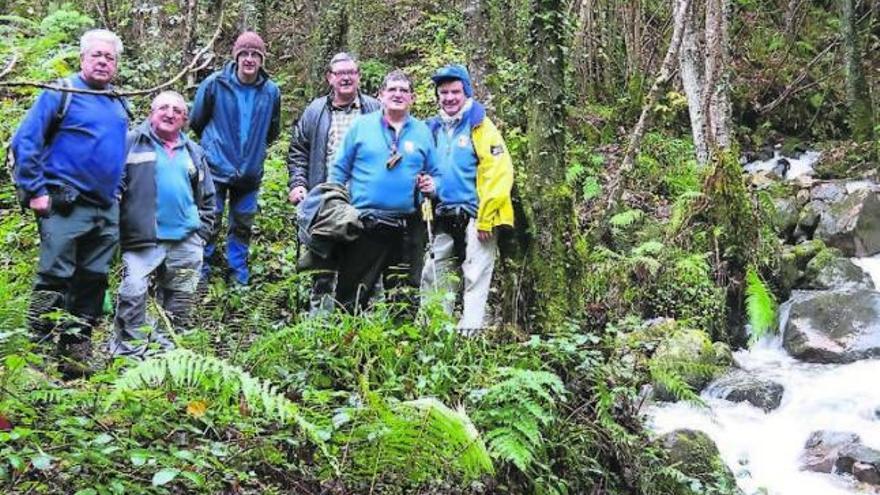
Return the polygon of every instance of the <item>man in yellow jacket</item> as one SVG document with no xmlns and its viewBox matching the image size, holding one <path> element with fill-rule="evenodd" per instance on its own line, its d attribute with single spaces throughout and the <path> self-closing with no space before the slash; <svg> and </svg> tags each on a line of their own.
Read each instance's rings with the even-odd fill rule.
<svg viewBox="0 0 880 495">
<path fill-rule="evenodd" d="M 436 143 L 438 167 L 445 180 L 440 188 L 434 227 L 434 242 L 422 273 L 422 291 L 456 289 L 451 273 L 460 267 L 463 285 L 462 314 L 457 328 L 468 333 L 481 329 L 485 324 L 486 303 L 497 253 L 497 228 L 512 225 L 514 217 L 511 196 L 513 169 L 511 159 L 501 135 L 486 113 L 484 106 L 474 100 L 470 78 L 466 68 L 460 65 L 448 65 L 439 69 L 432 77 L 440 109 L 439 114 L 428 121 Z M 453 310 L 454 298 L 445 297 L 444 302 L 449 313 Z"/>
</svg>

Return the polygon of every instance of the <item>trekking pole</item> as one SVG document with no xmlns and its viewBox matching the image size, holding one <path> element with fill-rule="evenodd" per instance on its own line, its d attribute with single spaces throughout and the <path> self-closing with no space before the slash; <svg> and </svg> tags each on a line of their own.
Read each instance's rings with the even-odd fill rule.
<svg viewBox="0 0 880 495">
<path fill-rule="evenodd" d="M 421 215 L 427 226 L 427 234 L 429 245 L 429 255 L 431 262 L 433 281 L 433 288 L 436 293 L 437 287 L 437 275 L 434 245 L 434 236 L 432 227 L 433 219 L 433 208 L 430 198 L 425 197 L 421 204 Z"/>
</svg>

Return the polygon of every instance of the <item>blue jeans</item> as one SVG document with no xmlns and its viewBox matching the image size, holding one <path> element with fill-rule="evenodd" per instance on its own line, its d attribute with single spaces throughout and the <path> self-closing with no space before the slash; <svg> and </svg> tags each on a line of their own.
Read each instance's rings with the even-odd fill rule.
<svg viewBox="0 0 880 495">
<path fill-rule="evenodd" d="M 228 195 L 230 212 L 226 246 L 226 260 L 235 282 L 246 285 L 249 281 L 248 256 L 252 228 L 258 208 L 258 189 L 248 190 L 243 190 L 227 184 L 216 183 L 216 204 L 215 208 L 216 220 L 213 234 L 210 242 L 206 245 L 202 275 L 205 279 L 210 273 L 210 262 L 215 252 L 217 239 L 222 226 L 222 219 L 226 201 Z"/>
</svg>

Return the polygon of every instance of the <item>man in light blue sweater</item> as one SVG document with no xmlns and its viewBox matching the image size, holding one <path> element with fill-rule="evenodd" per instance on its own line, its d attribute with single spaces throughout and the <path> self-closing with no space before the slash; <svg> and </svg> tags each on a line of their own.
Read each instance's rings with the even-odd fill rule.
<svg viewBox="0 0 880 495">
<path fill-rule="evenodd" d="M 417 213 L 421 194 L 435 194 L 438 172 L 432 135 L 425 123 L 411 116 L 409 111 L 414 98 L 411 81 L 402 71 L 393 71 L 385 77 L 380 94 L 383 110 L 359 117 L 349 129 L 330 174 L 330 181 L 347 185 L 351 194 L 352 205 L 359 210 L 365 231 L 356 241 L 344 246 L 339 256 L 337 300 L 349 310 L 365 306 L 380 276 L 384 276 L 384 286 L 394 295 L 396 288 L 418 287 L 425 241 L 424 224 Z"/>
</svg>

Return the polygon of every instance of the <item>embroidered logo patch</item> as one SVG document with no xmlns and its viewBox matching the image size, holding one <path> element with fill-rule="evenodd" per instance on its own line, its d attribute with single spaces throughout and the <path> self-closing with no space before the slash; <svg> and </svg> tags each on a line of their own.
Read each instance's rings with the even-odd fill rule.
<svg viewBox="0 0 880 495">
<path fill-rule="evenodd" d="M 494 156 L 498 156 L 504 153 L 504 149 L 503 145 L 494 145 L 490 147 L 490 153 Z"/>
<path fill-rule="evenodd" d="M 405 141 L 404 144 L 404 151 L 408 153 L 413 153 L 415 150 L 415 146 L 414 142 L 410 141 Z"/>
</svg>

